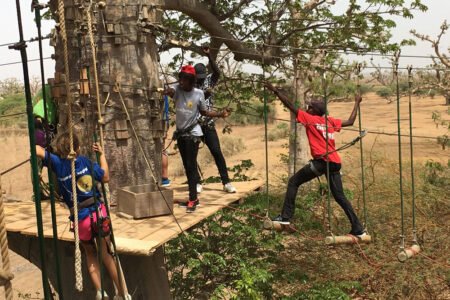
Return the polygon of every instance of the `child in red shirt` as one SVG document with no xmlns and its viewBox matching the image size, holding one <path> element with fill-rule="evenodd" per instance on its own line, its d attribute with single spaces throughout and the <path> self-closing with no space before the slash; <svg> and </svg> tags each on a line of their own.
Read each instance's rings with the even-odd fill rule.
<svg viewBox="0 0 450 300">
<path fill-rule="evenodd" d="M 289 179 L 288 186 L 282 211 L 280 215 L 273 219 L 273 222 L 289 225 L 295 209 L 295 200 L 299 186 L 327 172 L 327 160 L 329 163 L 329 184 L 331 192 L 334 198 L 344 211 L 348 218 L 351 224 L 351 229 L 350 234 L 360 236 L 365 234 L 364 229 L 354 211 L 351 204 L 345 196 L 340 173 L 341 165 L 341 160 L 338 154 L 335 150 L 335 133 L 340 131 L 342 127 L 352 126 L 356 118 L 357 110 L 362 99 L 359 95 L 355 97 L 355 104 L 352 112 L 348 120 L 344 121 L 330 117 L 325 118 L 326 111 L 324 101 L 316 99 L 311 101 L 308 105 L 306 111 L 295 108 L 292 102 L 278 90 L 269 83 L 266 83 L 266 87 L 275 93 L 284 105 L 293 113 L 297 115 L 297 121 L 305 126 L 311 152 L 313 159 Z M 328 148 L 327 145 L 327 134 L 328 136 Z M 327 126 L 325 122 L 327 119 Z"/>
</svg>

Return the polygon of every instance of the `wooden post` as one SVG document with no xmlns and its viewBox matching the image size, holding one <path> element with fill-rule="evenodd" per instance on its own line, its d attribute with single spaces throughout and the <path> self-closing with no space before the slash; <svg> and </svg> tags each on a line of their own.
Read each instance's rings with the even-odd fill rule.
<svg viewBox="0 0 450 300">
<path fill-rule="evenodd" d="M 397 257 L 400 262 L 404 262 L 410 258 L 418 254 L 421 250 L 420 245 L 416 244 L 414 245 L 401 251 L 397 256 Z"/>
<path fill-rule="evenodd" d="M 3 195 L 1 181 L 1 174 L 0 177 L 0 249 L 1 253 L 2 263 L 3 270 L 0 270 L 1 283 L 5 288 L 5 298 L 8 300 L 13 300 L 13 293 L 11 281 L 14 276 L 11 273 L 10 267 L 9 252 L 7 234 L 6 227 L 4 210 Z"/>
<path fill-rule="evenodd" d="M 371 236 L 369 235 L 364 235 L 361 237 L 359 237 L 348 234 L 349 235 L 341 236 L 327 236 L 325 239 L 325 244 L 328 245 L 349 244 L 366 243 L 370 243 L 371 241 Z"/>
</svg>

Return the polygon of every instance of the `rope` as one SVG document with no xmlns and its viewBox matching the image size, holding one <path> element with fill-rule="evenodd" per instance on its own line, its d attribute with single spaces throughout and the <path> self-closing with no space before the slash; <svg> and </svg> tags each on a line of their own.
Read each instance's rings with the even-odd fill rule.
<svg viewBox="0 0 450 300">
<path fill-rule="evenodd" d="M 69 56 L 67 36 L 65 24 L 65 17 L 64 4 L 63 0 L 58 0 L 58 10 L 60 29 L 61 36 L 63 45 L 64 59 L 65 83 L 66 93 L 67 97 L 69 129 L 70 147 L 70 153 L 68 157 L 71 161 L 71 166 L 72 196 L 74 212 L 73 214 L 74 218 L 75 248 L 75 275 L 76 279 L 75 286 L 78 291 L 83 291 L 83 282 L 81 266 L 81 257 L 78 224 L 78 214 L 77 191 L 75 165 L 76 153 L 74 150 L 73 136 L 72 102 L 72 98 L 70 90 L 69 78 Z"/>
<path fill-rule="evenodd" d="M 181 233 L 185 233 L 178 221 L 173 211 L 168 203 L 166 198 L 163 193 L 159 184 L 155 177 L 155 173 L 148 159 L 139 137 L 130 116 L 128 110 L 126 106 L 118 83 L 117 84 L 116 82 L 115 87 L 119 95 L 120 100 L 124 111 L 132 129 L 134 135 L 144 159 L 147 166 L 150 171 L 150 175 L 153 180 L 153 181 L 164 200 L 164 201 L 172 215 L 176 223 L 179 228 Z"/>
<path fill-rule="evenodd" d="M 326 75 L 325 71 L 323 71 L 322 78 L 322 85 L 324 94 L 325 110 L 325 119 L 326 151 L 325 155 L 326 161 L 326 167 L 327 189 L 327 200 L 328 228 L 331 235 L 333 235 L 332 233 L 331 208 L 331 193 L 330 184 L 329 179 L 330 181 L 329 166 L 329 140 L 328 127 L 329 129 L 328 122 L 328 104 Z"/>
<path fill-rule="evenodd" d="M 413 241 L 415 243 L 417 243 L 416 227 L 415 212 L 415 186 L 414 167 L 413 144 L 412 136 L 413 132 L 412 117 L 412 85 L 413 81 L 412 70 L 412 65 L 408 69 L 408 97 L 409 119 L 409 123 L 410 145 L 410 150 L 411 184 L 412 209 Z"/>
<path fill-rule="evenodd" d="M 401 144 L 401 140 L 400 133 L 401 135 L 400 112 L 400 94 L 399 83 L 398 68 L 400 55 L 400 51 L 397 51 L 394 60 L 393 58 L 394 70 L 394 78 L 396 82 L 397 107 L 397 116 L 398 138 L 398 144 L 399 166 L 399 189 L 400 193 L 401 215 L 401 234 L 400 236 L 401 240 L 400 249 L 403 250 L 405 249 L 404 221 L 404 202 L 403 191 L 402 168 L 402 157 Z"/>
<path fill-rule="evenodd" d="M 19 116 L 24 115 L 27 113 L 25 112 L 19 112 L 21 113 L 16 113 L 4 115 L 0 115 L 0 119 L 6 118 Z"/>
<path fill-rule="evenodd" d="M 9 168 L 10 169 L 5 170 L 0 173 L 0 176 L 4 175 L 14 170 L 30 161 L 30 159 L 27 159 L 19 163 L 14 166 Z"/>
<path fill-rule="evenodd" d="M 11 273 L 11 269 L 9 256 L 8 245 L 6 226 L 3 197 L 2 192 L 1 179 L 0 175 L 0 248 L 2 260 L 2 267 L 5 273 Z M 13 293 L 11 281 L 7 281 L 4 286 L 5 288 L 5 296 L 6 300 L 13 300 Z"/>
<path fill-rule="evenodd" d="M 362 194 L 363 200 L 364 220 L 364 224 L 367 231 L 368 225 L 368 220 L 366 202 L 365 179 L 364 160 L 363 143 L 362 139 L 359 140 L 360 148 L 360 156 L 361 176 L 361 180 Z M 360 74 L 361 72 L 361 64 L 358 64 L 356 68 L 357 82 L 357 92 L 358 96 L 361 96 Z M 362 119 L 360 105 L 358 107 L 358 127 L 361 135 L 362 131 Z"/>
<path fill-rule="evenodd" d="M 267 214 L 269 211 L 270 207 L 269 186 L 269 170 L 268 149 L 268 114 L 267 97 L 267 93 L 266 88 L 263 84 L 263 88 L 264 116 L 264 123 L 265 145 L 265 164 L 266 172 L 265 170 L 266 182 L 266 190 L 267 210 Z M 263 44 L 262 50 L 262 54 L 263 82 L 265 79 L 265 49 Z"/>
<path fill-rule="evenodd" d="M 98 115 L 97 123 L 99 126 L 100 140 L 100 144 L 105 152 L 104 143 L 104 133 L 103 129 L 104 121 L 102 117 L 98 75 L 97 64 L 97 54 L 93 31 L 92 16 L 91 18 L 93 1 L 90 1 L 89 7 L 85 12 L 88 25 L 88 31 L 91 50 L 95 87 L 97 108 L 97 117 Z M 124 277 L 123 272 L 119 258 L 117 254 L 117 249 L 114 236 L 112 222 L 110 222 L 110 241 L 112 245 L 113 257 L 117 271 L 120 288 L 126 295 L 127 291 L 127 286 Z M 110 216 L 110 208 L 106 184 L 101 181 L 101 186 L 103 198 L 108 216 Z M 104 297 L 103 282 L 103 269 L 101 266 L 101 277 L 102 289 L 101 287 L 102 294 L 102 298 Z M 98 249 L 100 254 L 99 257 L 99 261 L 102 265 L 101 245 L 102 245 L 100 240 Z M 94 135 L 93 142 L 97 142 L 97 137 L 95 133 L 95 129 L 93 129 Z M 96 153 L 96 159 L 99 164 L 100 157 L 98 153 Z M 94 200 L 97 201 L 95 190 Z M 98 208 L 97 210 L 97 216 L 99 215 Z M 99 218 L 97 218 L 97 219 L 99 223 Z"/>
<path fill-rule="evenodd" d="M 103 129 L 104 121 L 101 114 L 101 104 L 100 97 L 99 84 L 97 66 L 97 56 L 95 42 L 94 38 L 91 14 L 92 12 L 92 0 L 91 0 L 88 8 L 86 11 L 86 15 L 88 26 L 88 32 L 92 55 L 92 59 L 94 78 L 96 97 L 97 102 L 98 120 L 99 125 L 100 143 L 101 146 L 104 147 L 104 136 Z"/>
</svg>

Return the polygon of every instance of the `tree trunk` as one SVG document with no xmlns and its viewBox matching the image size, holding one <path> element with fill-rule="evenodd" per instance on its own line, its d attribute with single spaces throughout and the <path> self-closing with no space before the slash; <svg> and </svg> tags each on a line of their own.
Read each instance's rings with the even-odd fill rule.
<svg viewBox="0 0 450 300">
<path fill-rule="evenodd" d="M 450 94 L 446 94 L 445 97 L 447 107 L 448 106 L 450 106 Z"/>
<path fill-rule="evenodd" d="M 92 19 L 97 50 L 97 64 L 102 116 L 104 120 L 104 147 L 110 169 L 112 202 L 114 202 L 117 188 L 153 182 L 152 174 L 156 180 L 160 179 L 162 139 L 165 127 L 162 118 L 162 101 L 155 89 L 161 86 L 158 77 L 158 55 L 154 36 L 149 29 L 161 17 L 156 11 L 148 6 L 136 5 L 136 1 L 127 0 L 117 1 L 107 0 L 105 9 L 95 7 Z M 90 146 L 96 125 L 98 121 L 96 93 L 94 79 L 94 68 L 85 12 L 90 1 L 64 0 L 66 25 L 68 39 L 71 93 L 73 97 L 74 122 L 84 150 L 88 151 Z M 59 75 L 64 73 L 64 56 L 61 36 L 59 35 L 55 47 L 56 69 L 54 87 L 64 87 Z M 64 90 L 60 89 L 53 93 L 59 106 L 59 133 L 65 129 L 67 122 L 67 104 Z M 140 140 L 152 166 L 154 174 L 148 169 L 129 122 L 133 123 Z M 83 93 L 80 81 L 80 70 L 89 67 L 89 94 Z M 128 121 L 120 99 L 119 90 L 130 113 L 130 121 Z M 51 0 L 52 10 L 57 12 L 57 0 Z M 144 27 L 136 26 L 139 17 L 140 24 Z M 117 83 L 121 88 L 114 88 Z M 77 3 L 81 3 L 85 6 L 81 7 Z"/>
<path fill-rule="evenodd" d="M 291 119 L 290 132 L 291 132 L 289 142 L 289 177 L 291 176 L 305 164 L 309 161 L 309 149 L 308 142 L 306 134 L 305 127 L 300 124 L 296 123 L 296 116 L 291 113 L 290 121 Z M 296 106 L 303 109 L 305 105 L 305 101 L 304 96 L 306 88 L 304 84 L 305 79 L 301 71 L 296 62 L 294 62 L 294 73 L 295 75 L 293 83 L 293 88 L 296 102 Z"/>
</svg>

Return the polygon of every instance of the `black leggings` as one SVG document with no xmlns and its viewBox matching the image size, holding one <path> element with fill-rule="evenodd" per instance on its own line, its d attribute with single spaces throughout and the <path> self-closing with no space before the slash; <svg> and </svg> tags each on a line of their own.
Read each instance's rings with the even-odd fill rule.
<svg viewBox="0 0 450 300">
<path fill-rule="evenodd" d="M 290 219 L 293 217 L 295 208 L 295 200 L 299 186 L 313 179 L 326 173 L 326 161 L 319 159 L 315 159 L 301 169 L 289 179 L 288 186 L 282 212 L 282 217 Z M 329 177 L 330 189 L 334 198 L 344 211 L 350 221 L 352 228 L 351 233 L 361 233 L 364 229 L 354 211 L 351 204 L 347 199 L 344 193 L 341 176 L 340 174 L 341 164 L 330 162 L 329 167 L 330 172 Z"/>
<path fill-rule="evenodd" d="M 221 178 L 222 184 L 226 184 L 230 182 L 229 178 L 226 164 L 225 159 L 221 150 L 220 143 L 218 135 L 214 126 L 202 126 L 203 136 L 203 140 L 209 149 L 214 159 Z M 201 182 L 200 176 L 197 169 L 197 183 Z"/>
<path fill-rule="evenodd" d="M 189 193 L 189 200 L 197 200 L 197 192 L 196 188 L 197 178 L 197 158 L 200 140 L 199 137 L 186 136 L 182 136 L 177 139 L 177 143 L 180 153 L 188 181 Z"/>
</svg>

